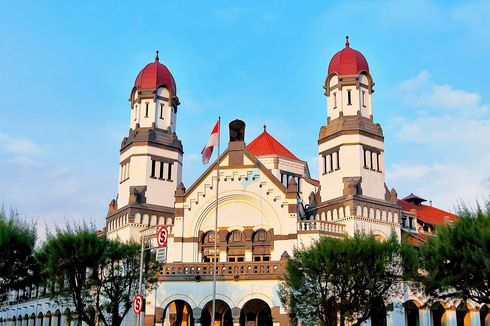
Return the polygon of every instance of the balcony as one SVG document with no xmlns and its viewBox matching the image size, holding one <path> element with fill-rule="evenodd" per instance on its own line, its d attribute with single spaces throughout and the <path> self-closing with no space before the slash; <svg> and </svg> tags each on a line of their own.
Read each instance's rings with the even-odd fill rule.
<svg viewBox="0 0 490 326">
<path fill-rule="evenodd" d="M 259 262 L 221 262 L 217 263 L 216 276 L 217 280 L 230 280 L 234 281 L 247 280 L 281 280 L 284 274 L 287 261 L 286 256 L 279 261 Z M 164 281 L 213 281 L 213 262 L 200 262 L 198 263 L 168 263 L 163 265 L 159 272 L 159 280 Z"/>
<path fill-rule="evenodd" d="M 313 234 L 311 233 L 317 234 L 339 238 L 345 237 L 346 233 L 345 226 L 344 224 L 325 221 L 323 220 L 298 220 L 297 227 L 298 235 L 303 234 Z"/>
</svg>

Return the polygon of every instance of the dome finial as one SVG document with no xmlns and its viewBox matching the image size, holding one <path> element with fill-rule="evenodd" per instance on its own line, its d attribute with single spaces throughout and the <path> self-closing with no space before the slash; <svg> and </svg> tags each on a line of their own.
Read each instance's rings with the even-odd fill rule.
<svg viewBox="0 0 490 326">
<path fill-rule="evenodd" d="M 156 54 L 155 61 L 159 61 L 159 50 L 156 50 Z"/>
<path fill-rule="evenodd" d="M 266 132 L 266 124 L 264 124 L 263 127 L 264 128 L 264 132 Z"/>
<path fill-rule="evenodd" d="M 346 36 L 346 42 L 345 46 L 348 47 L 350 46 L 349 40 L 349 36 Z"/>
</svg>

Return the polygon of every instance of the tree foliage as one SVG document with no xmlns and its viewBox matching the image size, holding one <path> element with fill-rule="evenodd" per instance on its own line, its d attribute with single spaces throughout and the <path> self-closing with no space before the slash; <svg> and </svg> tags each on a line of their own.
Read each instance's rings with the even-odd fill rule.
<svg viewBox="0 0 490 326">
<path fill-rule="evenodd" d="M 55 234 L 49 234 L 46 241 L 36 255 L 52 288 L 51 296 L 62 305 L 72 305 L 75 309 L 79 320 L 94 326 L 99 323 L 105 325 L 121 325 L 123 319 L 131 307 L 132 299 L 136 292 L 140 268 L 139 264 L 140 246 L 134 243 L 121 243 L 117 241 L 112 241 L 98 235 L 93 229 L 86 226 L 72 226 L 68 225 L 63 229 L 57 228 Z M 145 269 L 144 277 L 151 284 L 156 281 L 156 263 L 149 263 Z M 146 255 L 147 264 L 150 257 Z"/>
<path fill-rule="evenodd" d="M 10 210 L 9 217 L 4 208 L 0 208 L 0 302 L 6 300 L 7 296 L 10 291 L 20 289 L 32 284 L 38 282 L 37 276 L 39 275 L 37 265 L 32 255 L 36 241 L 36 235 L 35 228 L 22 221 L 14 210 Z"/>
<path fill-rule="evenodd" d="M 285 279 L 281 285 L 280 296 L 284 304 L 290 312 L 296 314 L 304 324 L 337 325 L 337 314 L 340 319 L 340 326 L 347 322 L 353 325 L 359 325 L 374 315 L 378 313 L 379 309 L 393 294 L 401 280 L 400 247 L 398 238 L 394 234 L 385 242 L 377 241 L 374 236 L 359 233 L 344 239 L 322 238 L 307 249 L 295 249 L 293 258 L 288 261 Z"/>
<path fill-rule="evenodd" d="M 425 289 L 426 293 L 435 298 L 443 299 L 452 298 L 458 298 L 464 300 L 470 299 L 479 303 L 490 303 L 490 200 L 486 200 L 483 205 L 477 205 L 475 210 L 462 203 L 457 210 L 459 218 L 454 224 L 440 227 L 436 231 L 436 237 L 431 237 L 420 249 L 420 273 L 414 275 L 413 280 L 421 283 Z"/>
</svg>

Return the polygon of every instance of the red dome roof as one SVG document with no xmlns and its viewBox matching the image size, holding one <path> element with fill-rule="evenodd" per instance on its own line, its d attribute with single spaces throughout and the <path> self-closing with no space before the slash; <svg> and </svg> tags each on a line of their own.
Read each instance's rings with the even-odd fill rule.
<svg viewBox="0 0 490 326">
<path fill-rule="evenodd" d="M 358 74 L 362 71 L 369 72 L 369 67 L 367 61 L 364 56 L 360 52 L 350 48 L 350 45 L 348 41 L 348 37 L 346 37 L 346 45 L 344 49 L 336 53 L 331 60 L 328 69 L 328 76 L 332 73 L 336 73 L 339 75 L 353 75 Z"/>
<path fill-rule="evenodd" d="M 136 78 L 134 86 L 138 89 L 154 89 L 160 86 L 165 86 L 170 89 L 173 95 L 176 95 L 176 85 L 173 77 L 167 67 L 159 62 L 159 57 L 158 55 L 159 51 L 156 51 L 156 57 L 154 62 L 147 65 L 141 70 Z"/>
</svg>

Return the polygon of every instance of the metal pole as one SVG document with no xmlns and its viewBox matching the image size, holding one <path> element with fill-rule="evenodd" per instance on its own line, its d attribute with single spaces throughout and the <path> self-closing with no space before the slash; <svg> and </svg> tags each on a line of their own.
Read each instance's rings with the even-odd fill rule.
<svg viewBox="0 0 490 326">
<path fill-rule="evenodd" d="M 214 251 L 213 274 L 213 296 L 212 307 L 211 326 L 214 326 L 215 321 L 216 301 L 216 280 L 217 258 L 217 238 L 218 210 L 219 176 L 220 154 L 220 138 L 221 134 L 220 127 L 220 118 L 219 116 L 218 125 L 218 137 L 217 170 L 216 177 L 217 175 L 216 188 L 216 200 L 215 215 L 214 238 Z"/>
<path fill-rule="evenodd" d="M 145 237 L 146 236 L 142 235 L 141 240 L 141 247 L 140 260 L 139 286 L 138 294 L 141 294 L 142 289 L 143 269 L 144 248 L 144 243 Z M 142 313 L 138 314 L 137 323 L 137 325 L 141 326 L 141 314 Z"/>
</svg>

